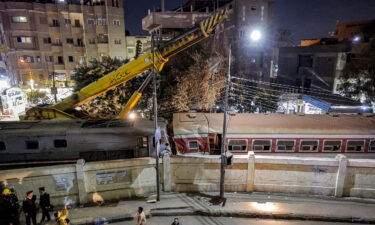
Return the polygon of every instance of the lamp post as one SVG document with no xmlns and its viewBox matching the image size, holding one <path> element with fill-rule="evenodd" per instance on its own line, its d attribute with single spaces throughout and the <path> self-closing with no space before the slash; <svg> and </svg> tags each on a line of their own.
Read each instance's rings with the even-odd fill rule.
<svg viewBox="0 0 375 225">
<path fill-rule="evenodd" d="M 229 44 L 228 66 L 227 77 L 227 81 L 225 89 L 224 110 L 223 132 L 222 139 L 221 148 L 221 152 L 220 179 L 220 197 L 223 201 L 224 197 L 225 166 L 227 165 L 227 153 L 226 155 L 227 150 L 225 146 L 226 145 L 227 127 L 227 118 L 229 90 L 231 81 L 231 56 L 232 58 L 231 51 L 231 44 Z M 250 33 L 250 37 L 251 41 L 256 42 L 260 41 L 262 37 L 262 34 L 260 30 L 255 29 Z"/>
</svg>

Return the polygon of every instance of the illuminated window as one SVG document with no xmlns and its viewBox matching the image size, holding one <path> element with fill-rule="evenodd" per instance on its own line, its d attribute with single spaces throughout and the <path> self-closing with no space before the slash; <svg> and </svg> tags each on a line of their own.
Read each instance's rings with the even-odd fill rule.
<svg viewBox="0 0 375 225">
<path fill-rule="evenodd" d="M 193 150 L 197 150 L 199 148 L 198 141 L 190 141 L 188 142 L 189 148 L 189 149 Z"/>
<path fill-rule="evenodd" d="M 289 140 L 278 140 L 277 142 L 277 146 L 276 151 L 289 152 L 295 151 L 294 150 L 295 141 Z"/>
<path fill-rule="evenodd" d="M 94 25 L 95 24 L 95 20 L 93 19 L 88 19 L 87 22 L 89 25 Z"/>
<path fill-rule="evenodd" d="M 137 141 L 138 147 L 139 148 L 147 148 L 148 146 L 148 138 L 146 137 L 138 137 Z"/>
<path fill-rule="evenodd" d="M 373 141 L 370 141 L 369 147 L 369 151 L 375 151 L 375 140 L 371 140 Z"/>
<path fill-rule="evenodd" d="M 258 152 L 267 152 L 271 150 L 271 140 L 254 140 L 253 143 L 253 148 L 252 146 L 253 151 Z"/>
<path fill-rule="evenodd" d="M 12 22 L 17 23 L 24 23 L 28 22 L 27 17 L 23 16 L 13 16 L 12 18 Z"/>
<path fill-rule="evenodd" d="M 346 151 L 351 152 L 362 152 L 364 149 L 364 143 L 363 139 L 362 141 L 355 140 L 357 141 L 352 140 L 354 141 L 349 140 L 347 143 L 346 147 Z"/>
<path fill-rule="evenodd" d="M 228 150 L 231 151 L 246 151 L 247 149 L 247 140 L 229 140 L 228 146 Z"/>
<path fill-rule="evenodd" d="M 26 37 L 20 36 L 16 38 L 18 43 L 32 43 L 32 38 L 30 37 Z"/>
<path fill-rule="evenodd" d="M 306 141 L 301 141 L 300 147 L 300 151 L 309 152 L 313 151 L 317 151 L 318 149 L 318 141 L 316 140 L 310 140 Z"/>
<path fill-rule="evenodd" d="M 118 26 L 120 26 L 120 20 L 113 20 L 113 25 Z"/>
<path fill-rule="evenodd" d="M 330 141 L 332 140 L 328 141 L 324 141 L 324 144 L 323 151 L 327 151 L 332 152 L 341 151 L 341 141 L 337 140 L 333 141 L 334 140 Z"/>
</svg>

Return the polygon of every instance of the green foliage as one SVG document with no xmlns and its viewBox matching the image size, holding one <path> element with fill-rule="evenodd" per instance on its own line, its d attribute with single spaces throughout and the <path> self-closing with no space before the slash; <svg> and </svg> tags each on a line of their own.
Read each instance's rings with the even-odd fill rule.
<svg viewBox="0 0 375 225">
<path fill-rule="evenodd" d="M 26 92 L 26 95 L 29 103 L 37 105 L 40 104 L 46 104 L 48 102 L 49 98 L 47 97 L 47 93 L 43 91 L 35 90 L 31 90 Z"/>
<path fill-rule="evenodd" d="M 101 119 L 110 119 L 117 116 L 123 108 L 131 96 L 141 85 L 146 77 L 143 73 L 126 83 L 111 90 L 81 106 L 82 110 L 88 113 L 92 118 Z M 115 70 L 127 62 L 109 58 L 110 57 L 105 57 L 101 62 L 97 61 L 91 62 L 91 65 L 86 66 L 82 66 L 76 69 L 76 73 L 73 79 L 76 83 L 75 90 L 79 90 L 91 83 L 96 81 L 102 77 Z M 149 85 L 145 90 L 142 97 L 135 110 L 143 110 L 147 108 L 147 102 L 151 95 L 151 89 Z"/>
<path fill-rule="evenodd" d="M 339 91 L 345 95 L 354 99 L 360 100 L 364 96 L 367 102 L 375 102 L 375 40 L 374 38 L 362 52 L 351 59 L 347 64 L 343 72 L 340 77 Z"/>
</svg>

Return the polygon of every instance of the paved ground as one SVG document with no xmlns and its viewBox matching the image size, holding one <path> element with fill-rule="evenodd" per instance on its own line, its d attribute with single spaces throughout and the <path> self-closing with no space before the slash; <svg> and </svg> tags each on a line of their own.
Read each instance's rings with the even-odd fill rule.
<svg viewBox="0 0 375 225">
<path fill-rule="evenodd" d="M 338 222 L 343 223 L 347 222 L 368 223 L 375 223 L 375 202 L 370 200 L 350 200 L 330 198 L 312 197 L 301 197 L 281 195 L 269 195 L 261 193 L 226 193 L 227 200 L 224 207 L 216 204 L 213 197 L 218 193 L 185 194 L 183 193 L 163 193 L 161 197 L 161 201 L 156 203 L 148 203 L 144 200 L 137 200 L 121 201 L 114 204 L 94 207 L 78 208 L 74 208 L 70 210 L 70 217 L 72 225 L 91 224 L 99 220 L 114 222 L 127 220 L 131 220 L 135 214 L 138 206 L 144 207 L 147 215 L 152 217 L 150 222 L 163 224 L 173 218 L 177 217 L 199 215 L 206 217 L 196 217 L 201 219 L 211 220 L 211 223 L 203 222 L 201 224 L 231 224 L 231 220 L 235 221 L 239 224 L 265 224 L 275 224 L 275 221 L 270 220 L 250 220 L 256 218 L 263 219 L 286 220 L 294 220 L 286 223 L 276 221 L 279 224 L 300 224 L 295 220 L 307 219 L 311 221 Z M 311 223 L 303 222 L 302 224 L 322 224 L 322 222 Z M 238 217 L 247 219 L 230 219 Z M 130 222 L 125 222 L 122 224 L 133 224 Z M 220 217 L 208 217 L 210 216 L 222 216 Z M 193 224 L 199 225 L 199 221 Z M 191 223 L 187 219 L 186 223 Z"/>
<path fill-rule="evenodd" d="M 304 221 L 299 221 L 277 220 L 255 219 L 233 218 L 217 217 L 187 216 L 179 217 L 181 225 L 301 225 L 348 225 L 351 223 L 336 223 L 326 222 Z M 147 225 L 169 225 L 173 222 L 173 218 L 165 217 L 153 217 L 147 221 Z M 113 223 L 113 225 L 135 225 L 134 221 L 127 221 L 125 222 Z"/>
</svg>

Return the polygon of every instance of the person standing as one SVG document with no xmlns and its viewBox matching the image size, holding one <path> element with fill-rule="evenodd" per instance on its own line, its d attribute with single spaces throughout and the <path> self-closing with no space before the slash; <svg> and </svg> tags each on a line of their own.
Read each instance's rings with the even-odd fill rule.
<svg viewBox="0 0 375 225">
<path fill-rule="evenodd" d="M 50 200 L 50 196 L 49 194 L 45 192 L 45 187 L 41 187 L 39 188 L 40 198 L 40 207 L 42 211 L 42 217 L 40 223 L 43 223 L 46 218 L 48 222 L 49 220 L 50 222 L 51 218 L 49 212 L 49 211 L 51 207 Z"/>
<path fill-rule="evenodd" d="M 138 211 L 136 215 L 136 225 L 145 225 L 146 223 L 146 217 L 142 207 L 140 207 L 139 206 Z"/>
<path fill-rule="evenodd" d="M 179 220 L 178 218 L 174 218 L 174 220 L 171 225 L 180 225 Z"/>
<path fill-rule="evenodd" d="M 29 225 L 32 223 L 29 221 L 32 221 L 33 225 L 37 225 L 36 220 L 36 218 L 37 210 L 35 202 L 36 201 L 36 197 L 33 193 L 33 191 L 28 191 L 26 194 L 26 198 L 23 202 L 23 210 L 25 214 L 26 220 L 26 224 Z"/>
<path fill-rule="evenodd" d="M 20 224 L 19 220 L 19 216 L 20 210 L 19 200 L 17 196 L 16 192 L 14 188 L 10 188 L 11 193 L 10 195 L 12 203 L 12 211 L 11 215 L 12 219 L 12 224 L 14 225 L 18 225 Z"/>
</svg>

